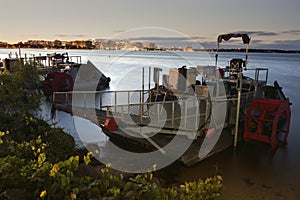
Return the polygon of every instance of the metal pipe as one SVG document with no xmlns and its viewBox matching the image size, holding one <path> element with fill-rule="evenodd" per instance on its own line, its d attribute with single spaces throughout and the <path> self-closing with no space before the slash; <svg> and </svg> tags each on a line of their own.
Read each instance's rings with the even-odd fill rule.
<svg viewBox="0 0 300 200">
<path fill-rule="evenodd" d="M 116 113 L 117 100 L 117 93 L 115 91 L 115 111 Z"/>
<path fill-rule="evenodd" d="M 121 106 L 121 118 L 123 122 L 124 120 L 124 106 Z"/>
<path fill-rule="evenodd" d="M 187 123 L 188 109 L 188 101 L 184 101 L 184 106 L 185 110 L 184 108 L 185 112 L 184 125 L 185 129 L 187 129 Z"/>
<path fill-rule="evenodd" d="M 242 81 L 242 73 L 240 73 L 242 72 L 238 73 L 238 99 L 237 106 L 236 117 L 235 130 L 234 141 L 234 145 L 235 149 L 237 147 L 238 137 L 239 121 L 240 105 L 241 101 L 241 97 Z"/>
<path fill-rule="evenodd" d="M 160 119 L 160 110 L 159 105 L 161 104 L 156 104 L 157 108 L 157 112 L 155 113 L 157 113 L 158 125 L 159 127 Z M 155 104 L 154 103 L 154 105 L 155 105 Z"/>
<path fill-rule="evenodd" d="M 199 117 L 200 119 L 199 110 L 199 104 L 196 100 L 196 110 L 195 117 L 196 115 L 195 124 L 195 131 L 197 131 L 199 127 Z"/>
<path fill-rule="evenodd" d="M 65 99 L 66 102 L 67 107 L 69 105 L 68 100 L 68 93 L 65 94 L 65 98 L 66 100 Z"/>
<path fill-rule="evenodd" d="M 151 67 L 149 67 L 149 77 L 148 88 L 149 92 L 151 88 Z"/>
<path fill-rule="evenodd" d="M 217 71 L 218 67 L 218 55 L 219 47 L 219 43 L 217 40 L 217 48 L 215 58 L 215 66 L 216 64 L 215 68 Z"/>
<path fill-rule="evenodd" d="M 98 93 L 100 94 L 100 110 L 102 110 L 102 93 Z"/>
<path fill-rule="evenodd" d="M 175 103 L 173 100 L 171 105 L 172 107 L 172 123 L 171 121 L 172 125 L 172 128 L 174 128 L 174 124 L 175 110 L 175 104 L 173 103 Z"/>
<path fill-rule="evenodd" d="M 144 76 L 145 72 L 144 71 L 144 66 L 142 69 L 142 102 L 144 102 L 144 89 L 145 91 L 144 86 Z"/>
<path fill-rule="evenodd" d="M 140 121 L 141 126 L 143 123 L 143 117 L 142 108 L 143 106 L 141 102 L 139 105 L 139 109 Z"/>
<path fill-rule="evenodd" d="M 246 44 L 246 53 L 245 64 L 244 68 L 245 66 L 245 70 L 247 70 L 247 66 L 246 68 L 248 60 L 248 54 L 249 44 Z"/>
</svg>

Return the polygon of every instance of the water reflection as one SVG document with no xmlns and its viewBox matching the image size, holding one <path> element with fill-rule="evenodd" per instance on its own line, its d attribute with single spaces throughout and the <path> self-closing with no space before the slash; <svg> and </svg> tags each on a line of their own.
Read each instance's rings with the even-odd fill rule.
<svg viewBox="0 0 300 200">
<path fill-rule="evenodd" d="M 177 183 L 181 183 L 184 181 L 194 180 L 214 175 L 217 172 L 224 176 L 224 187 L 221 199 L 227 200 L 238 199 L 300 199 L 299 183 L 300 177 L 300 158 L 299 154 L 300 150 L 300 136 L 299 132 L 300 128 L 299 118 L 300 108 L 300 75 L 299 71 L 300 56 L 297 54 L 263 54 L 251 53 L 249 56 L 249 63 L 248 67 L 269 67 L 269 84 L 273 84 L 276 79 L 282 87 L 285 93 L 293 104 L 291 108 L 292 112 L 290 133 L 287 146 L 278 148 L 275 152 L 271 152 L 270 145 L 262 143 L 239 143 L 238 149 L 230 148 L 211 157 L 189 168 L 184 167 L 180 167 L 177 179 Z M 78 146 L 83 146 L 82 142 L 79 138 L 76 130 L 74 126 L 74 120 L 80 123 L 83 130 L 88 133 L 84 137 L 84 142 L 98 141 L 94 144 L 103 149 L 108 138 L 102 132 L 100 128 L 88 121 L 59 111 L 55 112 L 55 119 L 51 121 L 51 106 L 46 103 L 42 105 L 43 117 L 49 121 L 57 123 L 56 126 L 63 127 L 65 131 L 73 135 Z M 220 56 L 220 65 L 226 65 L 228 59 L 232 57 L 232 53 L 224 53 L 223 60 Z M 108 74 L 114 81 L 113 74 L 125 68 L 131 66 L 125 64 L 118 68 L 111 69 L 112 74 Z M 107 96 L 107 101 L 115 101 Z M 199 55 L 191 53 L 191 57 Z M 152 55 L 151 59 L 155 59 L 155 55 Z M 160 58 L 157 62 L 163 62 Z M 145 59 L 141 57 L 138 59 Z"/>
<path fill-rule="evenodd" d="M 68 133 L 73 136 L 77 147 L 81 148 L 85 146 L 87 144 L 91 144 L 99 146 L 99 148 L 103 148 L 108 138 L 102 131 L 102 129 L 98 126 L 90 121 L 61 111 L 55 110 L 53 116 L 51 116 L 52 114 L 52 104 L 49 102 L 44 102 L 41 106 L 41 112 L 39 115 L 45 120 L 52 124 L 56 127 L 60 127 L 63 128 L 66 133 Z M 85 133 L 85 134 L 78 135 L 78 132 Z M 77 124 L 75 128 L 75 123 Z"/>
</svg>

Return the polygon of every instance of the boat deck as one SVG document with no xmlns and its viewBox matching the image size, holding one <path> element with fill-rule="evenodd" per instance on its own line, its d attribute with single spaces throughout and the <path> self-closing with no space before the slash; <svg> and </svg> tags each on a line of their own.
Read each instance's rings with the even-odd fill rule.
<svg viewBox="0 0 300 200">
<path fill-rule="evenodd" d="M 139 115 L 128 114 L 119 112 L 111 112 L 119 110 L 114 106 L 108 107 L 101 105 L 101 109 L 89 108 L 85 102 L 85 107 L 79 106 L 72 106 L 71 99 L 72 93 L 56 93 L 56 96 L 54 96 L 53 107 L 58 110 L 66 112 L 89 120 L 102 128 L 105 134 L 110 137 L 110 140 L 116 143 L 120 146 L 123 144 L 130 144 L 136 146 L 142 147 L 142 150 L 146 152 L 153 151 L 163 147 L 169 143 L 177 134 L 179 134 L 178 141 L 182 140 L 182 143 L 186 143 L 187 139 L 191 140 L 197 137 L 191 144 L 187 150 L 180 156 L 179 160 L 187 166 L 190 166 L 204 159 L 205 158 L 223 150 L 233 145 L 234 137 L 231 130 L 227 128 L 223 128 L 221 135 L 214 135 L 218 137 L 216 145 L 214 138 L 206 138 L 205 145 L 202 145 L 205 138 L 204 134 L 198 134 L 198 138 L 195 134 L 196 133 L 195 128 L 200 128 L 195 126 L 195 119 L 189 120 L 192 117 L 187 115 L 188 111 L 184 116 L 182 122 L 184 130 L 173 130 L 176 119 L 170 120 L 162 126 L 147 126 L 147 118 L 143 118 L 143 125 L 138 126 L 141 119 Z M 128 123 L 117 123 L 121 126 L 118 130 L 111 132 L 103 126 L 105 119 L 109 118 L 114 117 L 116 120 L 121 119 L 123 120 L 130 117 L 132 124 Z M 189 123 L 194 130 L 187 129 Z M 172 148 L 176 149 L 180 147 L 173 144 Z M 202 158 L 200 154 L 206 155 Z M 182 144 L 179 141 L 178 145 Z M 210 143 L 214 143 L 211 146 Z"/>
</svg>

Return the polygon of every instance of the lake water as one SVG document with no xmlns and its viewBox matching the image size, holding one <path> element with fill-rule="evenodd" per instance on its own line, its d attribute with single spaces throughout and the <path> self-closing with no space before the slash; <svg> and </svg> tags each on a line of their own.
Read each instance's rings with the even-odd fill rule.
<svg viewBox="0 0 300 200">
<path fill-rule="evenodd" d="M 299 121 L 300 117 L 300 54 L 249 53 L 248 68 L 260 67 L 269 68 L 269 84 L 273 84 L 276 79 L 283 88 L 283 91 L 293 104 L 291 107 L 292 112 L 290 133 L 288 139 L 288 146 L 277 149 L 275 153 L 271 153 L 270 145 L 264 144 L 240 144 L 237 149 L 231 148 L 215 155 L 189 168 L 180 167 L 177 180 L 179 183 L 188 180 L 193 180 L 213 175 L 216 170 L 224 177 L 224 187 L 221 199 L 300 199 L 300 158 L 299 154 L 300 150 L 300 125 Z M 204 65 L 214 65 L 214 54 L 201 52 L 138 52 L 104 51 L 68 50 L 69 55 L 74 56 L 78 55 L 82 57 L 83 62 L 89 60 L 96 66 L 106 75 L 112 78 L 110 90 L 141 89 L 142 78 L 141 80 L 142 67 L 145 67 L 145 76 L 148 77 L 148 67 L 158 67 L 163 68 L 162 73 L 168 73 L 168 68 L 173 67 Z M 83 140 L 85 144 L 96 140 L 104 145 L 108 138 L 102 133 L 100 128 L 86 120 L 76 117 L 72 117 L 68 114 L 61 112 L 56 112 L 54 121 L 67 132 L 73 135 L 78 145 L 82 145 Z M 221 53 L 219 57 L 219 63 L 221 66 L 228 65 L 230 58 L 244 58 L 244 53 Z M 67 52 L 64 50 L 43 50 L 27 49 L 22 51 L 22 55 L 27 54 L 26 56 L 50 53 L 55 52 L 59 53 Z M 79 138 L 74 124 L 74 120 L 78 120 L 87 131 L 86 138 Z M 41 116 L 50 121 L 50 106 L 46 103 L 42 105 L 43 112 Z M 13 54 L 19 51 L 16 49 L 0 49 L 0 58 L 6 58 L 9 51 Z"/>
</svg>

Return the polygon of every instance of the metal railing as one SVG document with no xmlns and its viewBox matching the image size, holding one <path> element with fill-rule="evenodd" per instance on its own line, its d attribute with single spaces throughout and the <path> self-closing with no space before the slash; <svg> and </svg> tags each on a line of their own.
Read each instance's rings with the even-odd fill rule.
<svg viewBox="0 0 300 200">
<path fill-rule="evenodd" d="M 140 103 L 148 97 L 149 91 L 137 90 L 124 90 L 120 91 L 80 91 L 58 92 L 54 92 L 52 99 L 54 103 L 67 105 L 68 106 L 77 106 L 87 108 L 96 108 L 100 110 L 106 110 L 106 107 L 109 106 L 126 105 Z"/>
<path fill-rule="evenodd" d="M 235 96 L 225 96 L 213 98 L 206 97 L 206 98 L 193 96 L 189 99 L 173 101 L 157 102 L 153 102 L 141 101 L 147 99 L 151 93 L 149 91 L 137 90 L 126 90 L 122 91 L 85 91 L 57 92 L 53 93 L 53 103 L 85 108 L 95 108 L 106 113 L 106 117 L 114 118 L 126 125 L 131 125 L 148 126 L 169 129 L 178 129 L 188 131 L 196 131 L 208 128 L 211 118 L 212 107 L 218 103 L 223 102 L 225 107 L 227 105 L 227 112 L 225 122 L 219 122 L 225 124 L 214 124 L 217 126 L 229 127 L 234 125 L 236 120 L 236 113 L 238 98 Z M 245 113 L 251 102 L 255 96 L 255 91 L 243 93 L 241 96 L 241 110 Z"/>
<path fill-rule="evenodd" d="M 176 101 L 154 102 L 131 104 L 125 105 L 121 105 L 107 106 L 106 116 L 115 118 L 121 121 L 125 124 L 137 124 L 141 126 L 148 126 L 164 128 L 173 129 L 180 129 L 182 130 L 193 131 L 197 130 L 202 127 L 200 122 L 204 122 L 209 114 L 210 109 L 206 109 L 207 102 L 203 100 L 203 106 L 195 99 L 191 100 L 180 100 Z"/>
</svg>

